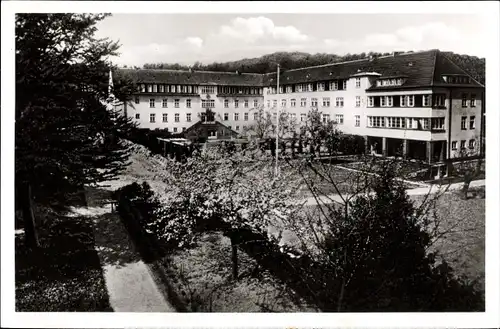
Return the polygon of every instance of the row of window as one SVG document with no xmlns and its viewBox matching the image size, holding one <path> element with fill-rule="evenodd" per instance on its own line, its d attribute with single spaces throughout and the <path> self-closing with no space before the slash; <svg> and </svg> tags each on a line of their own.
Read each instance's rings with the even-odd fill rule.
<svg viewBox="0 0 500 329">
<path fill-rule="evenodd" d="M 158 84 L 141 84 L 137 85 L 138 92 L 147 93 L 198 93 L 198 86 L 194 85 L 178 85 Z"/>
<path fill-rule="evenodd" d="M 468 148 L 470 149 L 474 149 L 476 144 L 476 140 L 474 139 L 470 139 L 469 142 Z M 451 149 L 453 150 L 457 150 L 457 147 L 458 141 L 452 141 L 451 144 Z M 463 150 L 466 148 L 466 140 L 461 140 L 460 143 L 460 149 Z"/>
<path fill-rule="evenodd" d="M 476 107 L 476 96 L 475 94 L 471 94 L 470 96 L 470 100 L 468 99 L 468 95 L 467 93 L 463 93 L 462 96 L 462 107 L 466 108 L 469 104 L 470 107 Z"/>
<path fill-rule="evenodd" d="M 445 75 L 442 77 L 445 82 L 449 83 L 453 83 L 466 84 L 470 83 L 470 78 L 466 76 L 451 76 Z"/>
<path fill-rule="evenodd" d="M 462 116 L 461 119 L 461 130 L 467 130 L 467 116 Z M 475 128 L 475 116 L 470 116 L 469 119 L 469 125 L 468 125 L 470 130 L 476 129 Z"/>
<path fill-rule="evenodd" d="M 215 108 L 215 100 L 201 100 L 201 108 Z M 156 104 L 156 99 L 152 98 L 149 101 L 149 108 L 155 108 Z M 168 108 L 168 99 L 163 99 L 161 102 L 163 108 Z M 180 105 L 180 99 L 174 99 L 174 107 L 179 109 Z M 191 108 L 192 100 L 190 99 L 186 99 L 185 104 L 187 108 Z M 249 100 L 244 100 L 243 104 L 245 108 L 249 107 Z M 229 100 L 224 100 L 224 107 L 227 108 L 229 107 Z M 234 107 L 237 108 L 239 107 L 239 100 L 234 100 Z M 253 106 L 254 108 L 258 106 L 258 100 L 253 100 Z M 135 103 L 137 104 L 141 103 L 139 97 L 135 97 Z"/>
<path fill-rule="evenodd" d="M 376 81 L 376 85 L 377 87 L 384 86 L 395 86 L 402 85 L 404 81 L 402 78 L 393 78 L 391 79 L 384 79 L 378 80 Z"/>
<path fill-rule="evenodd" d="M 150 113 L 150 123 L 155 123 L 156 121 L 156 114 L 154 113 Z M 162 116 L 162 122 L 168 122 L 168 113 L 163 113 Z M 175 113 L 174 116 L 174 122 L 180 122 L 180 115 L 179 113 Z M 186 116 L 186 120 L 187 122 L 191 122 L 192 115 L 191 113 L 187 113 Z M 140 113 L 136 113 L 135 115 L 135 119 L 140 119 Z"/>
<path fill-rule="evenodd" d="M 335 100 L 335 107 L 344 107 L 344 97 L 337 97 Z M 331 104 L 330 97 L 323 97 L 322 100 L 322 107 L 330 107 Z M 318 107 L 319 102 L 317 98 L 311 98 L 311 107 Z M 307 107 L 307 98 L 300 98 L 300 107 Z M 290 99 L 290 107 L 294 108 L 297 104 L 296 99 Z M 286 109 L 287 105 L 287 100 L 282 98 L 281 103 L 281 107 Z M 360 96 L 356 96 L 356 107 L 359 107 L 361 103 L 361 99 Z M 273 100 L 273 108 L 277 108 L 277 100 Z M 271 100 L 267 100 L 267 107 L 270 108 L 271 106 Z"/>
<path fill-rule="evenodd" d="M 419 118 L 397 117 L 370 116 L 368 117 L 368 122 L 367 126 L 374 128 L 395 128 L 404 129 L 427 130 L 445 130 L 445 117 L 429 118 Z"/>
<path fill-rule="evenodd" d="M 323 91 L 328 91 L 347 90 L 347 80 L 335 80 L 333 81 L 323 82 L 307 83 L 287 85 L 281 85 L 279 88 L 279 94 L 286 93 L 304 92 Z M 275 87 L 270 87 L 267 92 L 267 94 L 276 94 L 277 88 Z M 357 89 L 361 87 L 361 78 L 356 78 L 355 85 Z"/>
<path fill-rule="evenodd" d="M 244 87 L 224 86 L 217 86 L 218 95 L 219 94 L 230 94 L 235 95 L 233 94 L 254 95 L 263 95 L 262 88 L 254 87 Z M 202 88 L 202 92 L 203 94 L 203 90 Z"/>
<path fill-rule="evenodd" d="M 443 94 L 436 94 L 432 95 L 429 94 L 425 95 L 412 95 L 390 96 L 368 96 L 368 107 L 427 107 L 431 106 L 438 107 L 444 107 L 445 103 L 446 96 Z"/>
<path fill-rule="evenodd" d="M 235 99 L 234 102 L 234 106 L 235 108 L 239 108 L 240 101 L 237 99 Z M 249 107 L 249 100 L 244 100 L 243 103 L 244 107 L 247 108 Z M 228 108 L 229 106 L 229 100 L 225 99 L 224 102 L 224 108 Z M 253 100 L 253 106 L 254 108 L 258 107 L 258 100 Z"/>
</svg>

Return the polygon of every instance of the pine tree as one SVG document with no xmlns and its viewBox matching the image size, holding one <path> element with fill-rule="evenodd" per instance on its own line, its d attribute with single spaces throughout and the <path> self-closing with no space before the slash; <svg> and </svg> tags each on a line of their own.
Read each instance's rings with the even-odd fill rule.
<svg viewBox="0 0 500 329">
<path fill-rule="evenodd" d="M 115 177 L 126 164 L 128 150 L 120 144 L 119 137 L 132 127 L 130 120 L 121 116 L 113 109 L 108 108 L 109 84 L 109 73 L 112 68 L 107 58 L 116 54 L 118 44 L 109 40 L 95 38 L 96 24 L 109 15 L 103 14 L 18 14 L 16 19 L 16 113 L 15 134 L 16 192 L 22 210 L 25 226 L 26 242 L 28 246 L 37 247 L 38 241 L 32 207 L 33 199 L 40 203 L 52 204 L 63 201 L 66 195 L 79 189 L 85 184 L 92 184 Z M 132 89 L 123 82 L 116 92 L 123 99 Z"/>
</svg>

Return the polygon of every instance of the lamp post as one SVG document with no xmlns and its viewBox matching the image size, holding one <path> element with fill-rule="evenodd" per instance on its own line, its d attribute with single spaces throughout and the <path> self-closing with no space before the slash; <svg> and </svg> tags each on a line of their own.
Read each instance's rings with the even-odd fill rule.
<svg viewBox="0 0 500 329">
<path fill-rule="evenodd" d="M 278 151 L 279 143 L 279 122 L 280 118 L 279 103 L 279 99 L 277 99 L 277 115 L 276 134 L 276 160 L 275 171 L 275 175 L 277 178 L 279 173 L 278 170 L 278 157 L 279 149 Z M 277 66 L 277 95 L 280 93 L 279 88 L 280 69 L 280 65 L 278 63 Z"/>
</svg>

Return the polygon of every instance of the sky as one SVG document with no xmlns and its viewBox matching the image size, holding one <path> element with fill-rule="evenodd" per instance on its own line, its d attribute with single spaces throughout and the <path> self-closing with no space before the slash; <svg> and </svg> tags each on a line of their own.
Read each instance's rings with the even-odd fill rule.
<svg viewBox="0 0 500 329">
<path fill-rule="evenodd" d="M 264 14 L 115 14 L 99 23 L 97 35 L 119 41 L 121 55 L 112 61 L 119 65 L 134 65 L 141 66 L 145 63 L 171 63 L 192 64 L 197 61 L 204 63 L 221 62 L 256 57 L 278 51 L 299 51 L 311 53 L 323 52 L 341 55 L 348 53 L 356 53 L 373 51 L 386 52 L 412 50 L 438 49 L 483 57 L 486 52 L 486 45 L 480 36 L 486 31 L 480 16 L 469 14 Z"/>
</svg>

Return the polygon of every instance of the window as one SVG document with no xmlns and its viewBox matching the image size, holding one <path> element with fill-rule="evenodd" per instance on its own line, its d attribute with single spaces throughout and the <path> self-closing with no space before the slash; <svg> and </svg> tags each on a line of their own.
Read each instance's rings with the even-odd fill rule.
<svg viewBox="0 0 500 329">
<path fill-rule="evenodd" d="M 336 107 L 343 107 L 344 105 L 344 101 L 343 97 L 337 97 L 336 100 Z"/>
<path fill-rule="evenodd" d="M 402 107 L 406 107 L 407 102 L 406 101 L 407 97 L 405 96 L 400 96 L 400 106 Z"/>
<path fill-rule="evenodd" d="M 470 140 L 469 141 L 469 149 L 474 149 L 475 147 L 475 141 L 476 140 L 472 139 Z"/>
<path fill-rule="evenodd" d="M 292 86 L 290 85 L 291 86 L 286 86 L 286 93 L 292 93 Z"/>
<path fill-rule="evenodd" d="M 229 100 L 225 99 L 224 102 L 224 108 L 228 108 L 229 106 Z"/>
<path fill-rule="evenodd" d="M 313 92 L 313 85 L 314 84 L 311 83 L 307 84 L 307 91 L 311 92 L 312 90 Z"/>
<path fill-rule="evenodd" d="M 469 129 L 475 129 L 475 116 L 470 116 L 469 125 Z"/>
<path fill-rule="evenodd" d="M 248 100 L 244 100 L 244 107 L 247 108 L 249 107 L 249 101 Z"/>
<path fill-rule="evenodd" d="M 155 121 L 155 115 L 156 114 L 152 113 L 150 115 L 150 123 L 154 123 Z"/>
<path fill-rule="evenodd" d="M 157 91 L 157 85 L 155 84 L 153 84 L 153 87 L 152 92 L 156 93 Z"/>
<path fill-rule="evenodd" d="M 393 105 L 393 96 L 386 96 L 386 106 L 388 107 L 392 107 Z"/>
<path fill-rule="evenodd" d="M 192 90 L 192 86 L 190 85 L 188 86 L 187 87 L 187 93 L 192 93 L 193 91 Z"/>
<path fill-rule="evenodd" d="M 428 118 L 424 118 L 420 120 L 422 120 L 422 125 L 424 130 L 428 130 L 429 128 L 429 120 Z"/>
<path fill-rule="evenodd" d="M 277 106 L 277 100 L 273 100 L 273 108 L 276 108 Z"/>
<path fill-rule="evenodd" d="M 180 120 L 180 114 L 179 113 L 175 113 L 175 119 L 174 117 L 175 122 L 179 122 Z"/>
<path fill-rule="evenodd" d="M 369 96 L 368 99 L 368 107 L 373 107 L 374 105 L 374 98 L 373 96 Z"/>
<path fill-rule="evenodd" d="M 139 97 L 135 97 L 135 104 L 139 104 L 140 102 L 140 101 Z"/>
<path fill-rule="evenodd" d="M 361 80 L 360 78 L 356 78 L 355 83 L 356 88 L 360 88 L 361 86 Z"/>
<path fill-rule="evenodd" d="M 254 108 L 258 107 L 258 100 L 254 100 L 253 105 Z"/>
<path fill-rule="evenodd" d="M 176 92 L 179 93 L 181 92 L 181 85 L 177 85 L 176 88 Z"/>
<path fill-rule="evenodd" d="M 335 121 L 338 122 L 336 123 L 340 125 L 344 123 L 344 118 L 343 114 L 336 114 L 335 117 Z"/>
<path fill-rule="evenodd" d="M 347 80 L 344 80 L 343 83 L 343 88 L 341 89 L 346 90 L 347 88 Z"/>
<path fill-rule="evenodd" d="M 368 119 L 368 126 L 371 127 L 385 127 L 385 119 L 384 117 L 374 116 L 369 116 Z"/>
<path fill-rule="evenodd" d="M 177 132 L 177 127 L 174 127 L 173 130 L 173 132 Z"/>
<path fill-rule="evenodd" d="M 386 98 L 387 97 L 383 96 L 381 97 L 380 98 L 380 106 L 385 107 L 386 105 Z"/>
<path fill-rule="evenodd" d="M 355 106 L 358 107 L 360 107 L 361 102 L 361 98 L 360 96 L 356 96 Z"/>
<path fill-rule="evenodd" d="M 138 113 L 135 114 L 135 119 L 140 119 L 140 114 Z"/>
<path fill-rule="evenodd" d="M 279 93 L 283 93 L 284 89 L 283 86 L 280 86 L 279 89 Z"/>
<path fill-rule="evenodd" d="M 183 133 L 186 129 L 185 127 L 182 127 L 182 128 Z"/>
<path fill-rule="evenodd" d="M 286 107 L 286 99 L 282 99 L 281 103 L 281 107 L 284 108 Z"/>
<path fill-rule="evenodd" d="M 476 105 L 476 96 L 475 94 L 471 94 L 470 107 L 475 107 Z"/>
<path fill-rule="evenodd" d="M 427 107 L 430 106 L 430 95 L 423 95 L 422 97 L 422 101 L 423 107 Z"/>
<path fill-rule="evenodd" d="M 401 117 L 387 117 L 387 127 L 392 128 L 405 128 L 406 126 L 406 119 Z"/>
<path fill-rule="evenodd" d="M 324 97 L 322 101 L 323 102 L 322 106 L 323 104 L 323 107 L 330 107 L 330 98 L 328 97 Z"/>
<path fill-rule="evenodd" d="M 163 99 L 162 102 L 162 106 L 163 108 L 167 108 L 168 106 L 168 100 L 167 99 Z"/>
<path fill-rule="evenodd" d="M 213 86 L 202 86 L 201 93 L 204 94 L 213 94 L 215 91 L 215 87 Z"/>
<path fill-rule="evenodd" d="M 239 131 L 239 128 L 241 127 L 237 126 L 236 127 L 236 131 Z"/>
<path fill-rule="evenodd" d="M 325 84 L 324 82 L 320 82 L 318 83 L 317 84 L 317 91 L 324 91 L 325 89 Z"/>
<path fill-rule="evenodd" d="M 457 141 L 452 141 L 451 146 L 452 150 L 457 150 Z"/>
<path fill-rule="evenodd" d="M 187 122 L 191 122 L 191 113 L 187 113 L 186 116 L 186 120 Z"/>
<path fill-rule="evenodd" d="M 331 81 L 329 85 L 329 90 L 333 91 L 334 90 L 338 90 L 338 81 Z"/>
<path fill-rule="evenodd" d="M 301 98 L 301 102 L 300 106 L 302 107 L 306 107 L 307 103 L 307 99 L 305 98 Z"/>
<path fill-rule="evenodd" d="M 229 113 L 224 113 L 224 121 L 228 121 L 229 119 Z"/>
<path fill-rule="evenodd" d="M 153 85 L 149 84 L 147 86 L 147 92 L 150 93 L 152 92 L 152 86 Z"/>
<path fill-rule="evenodd" d="M 269 99 L 268 101 L 267 99 L 267 107 L 270 108 L 270 104 L 271 104 Z"/>
<path fill-rule="evenodd" d="M 330 115 L 328 114 L 323 114 L 322 117 L 322 122 L 325 123 L 326 123 L 330 121 Z"/>
<path fill-rule="evenodd" d="M 461 140 L 460 143 L 460 149 L 465 149 L 466 147 L 466 140 Z"/>
<path fill-rule="evenodd" d="M 248 113 L 244 113 L 244 121 L 248 121 Z"/>
<path fill-rule="evenodd" d="M 467 94 L 463 93 L 462 96 L 462 107 L 467 107 Z"/>
<path fill-rule="evenodd" d="M 181 88 L 181 92 L 183 93 L 187 93 L 187 86 L 186 85 L 182 85 Z"/>
<path fill-rule="evenodd" d="M 191 108 L 191 99 L 187 99 L 186 102 L 186 106 L 187 108 Z"/>
<path fill-rule="evenodd" d="M 298 84 L 297 86 L 296 84 L 296 91 L 298 92 L 302 92 L 303 91 L 303 87 L 302 84 Z"/>
<path fill-rule="evenodd" d="M 174 102 L 174 106 L 175 108 L 179 108 L 180 99 L 179 101 L 179 99 L 175 99 Z"/>
<path fill-rule="evenodd" d="M 291 99 L 291 107 L 296 107 L 296 99 Z"/>
<path fill-rule="evenodd" d="M 431 121 L 431 129 L 436 130 L 443 130 L 444 128 L 445 122 L 445 118 L 443 117 L 439 118 L 432 118 Z"/>
<path fill-rule="evenodd" d="M 239 107 L 239 100 L 235 99 L 237 100 L 234 100 L 234 107 L 237 108 Z"/>
<path fill-rule="evenodd" d="M 360 115 L 355 115 L 355 127 L 360 127 Z"/>
<path fill-rule="evenodd" d="M 413 107 L 414 105 L 414 95 L 410 95 L 412 96 L 407 96 L 407 106 L 409 107 Z"/>
<path fill-rule="evenodd" d="M 302 113 L 301 116 L 300 121 L 302 122 L 306 121 L 306 114 Z"/>
<path fill-rule="evenodd" d="M 254 119 L 255 121 L 258 120 L 258 113 L 254 113 Z"/>
<path fill-rule="evenodd" d="M 155 99 L 150 99 L 149 103 L 150 107 L 150 108 L 154 108 L 155 106 Z"/>
<path fill-rule="evenodd" d="M 164 122 L 168 122 L 168 114 L 167 113 L 163 113 L 162 116 L 162 121 Z"/>
<path fill-rule="evenodd" d="M 466 130 L 467 128 L 467 123 L 466 125 L 467 118 L 466 116 L 462 116 L 461 119 L 461 130 Z"/>
<path fill-rule="evenodd" d="M 202 100 L 201 107 L 204 108 L 214 108 L 215 106 L 215 100 L 211 99 L 209 100 Z"/>
<path fill-rule="evenodd" d="M 239 113 L 234 113 L 234 121 L 238 121 L 239 119 Z"/>
<path fill-rule="evenodd" d="M 312 107 L 316 107 L 318 106 L 318 102 L 317 98 L 312 98 L 311 101 L 311 105 Z"/>
<path fill-rule="evenodd" d="M 145 84 L 141 84 L 141 92 L 146 92 L 146 85 Z"/>
<path fill-rule="evenodd" d="M 433 106 L 438 107 L 443 107 L 445 104 L 445 95 L 441 94 L 436 94 L 434 95 Z"/>
</svg>

